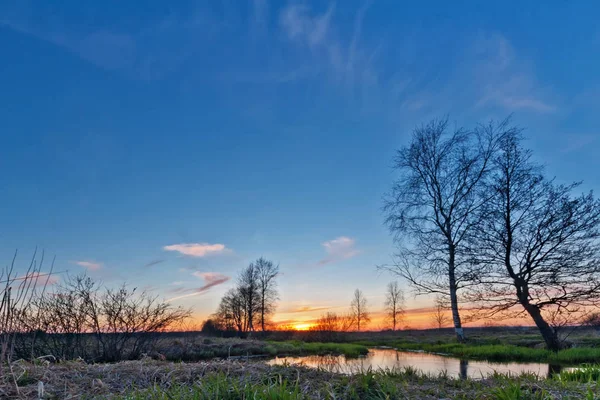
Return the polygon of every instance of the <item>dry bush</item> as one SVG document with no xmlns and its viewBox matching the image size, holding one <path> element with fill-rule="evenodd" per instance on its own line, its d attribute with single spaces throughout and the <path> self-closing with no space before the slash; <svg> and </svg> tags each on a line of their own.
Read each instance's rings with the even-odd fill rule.
<svg viewBox="0 0 600 400">
<path fill-rule="evenodd" d="M 339 315 L 334 312 L 328 312 L 323 314 L 310 329 L 311 333 L 309 337 L 313 340 L 328 342 L 338 341 L 342 339 L 345 333 L 349 331 L 353 326 L 355 320 L 351 314 L 343 315 Z"/>
<path fill-rule="evenodd" d="M 52 293 L 34 301 L 34 310 L 39 317 L 30 319 L 40 332 L 37 336 L 36 348 L 38 352 L 51 354 L 56 358 L 64 360 L 80 358 L 97 361 L 114 361 L 139 358 L 142 354 L 150 352 L 158 339 L 158 333 L 166 331 L 172 326 L 183 322 L 190 314 L 189 310 L 173 306 L 143 291 L 139 293 L 136 288 L 129 288 L 124 285 L 117 288 L 103 288 L 91 278 L 84 275 L 70 277 Z"/>
</svg>

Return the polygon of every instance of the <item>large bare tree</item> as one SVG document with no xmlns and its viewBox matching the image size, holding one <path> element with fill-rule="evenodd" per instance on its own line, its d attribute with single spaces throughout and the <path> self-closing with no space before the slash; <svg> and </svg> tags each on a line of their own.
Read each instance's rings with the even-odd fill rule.
<svg viewBox="0 0 600 400">
<path fill-rule="evenodd" d="M 398 245 L 397 259 L 394 265 L 380 267 L 389 270 L 408 280 L 418 294 L 438 294 L 449 298 L 456 335 L 459 341 L 465 340 L 459 310 L 459 290 L 472 284 L 475 272 L 464 258 L 465 242 L 472 229 L 477 224 L 478 208 L 484 203 L 478 193 L 478 189 L 489 168 L 488 164 L 494 149 L 496 140 L 506 126 L 502 124 L 483 126 L 471 131 L 460 128 L 450 129 L 447 119 L 439 119 L 415 129 L 410 144 L 398 150 L 395 159 L 395 169 L 401 174 L 385 199 L 384 210 L 386 214 L 386 223 L 393 234 Z"/>
<path fill-rule="evenodd" d="M 255 263 L 255 267 L 257 271 L 260 301 L 259 308 L 259 322 L 263 333 L 266 329 L 266 323 L 268 319 L 275 311 L 276 301 L 278 298 L 276 277 L 279 275 L 279 266 L 274 264 L 273 262 L 261 257 Z"/>
<path fill-rule="evenodd" d="M 370 314 L 368 311 L 367 300 L 361 290 L 355 289 L 354 296 L 351 302 L 351 312 L 353 320 L 357 327 L 357 331 L 361 331 L 361 324 L 363 328 L 366 323 L 370 322 Z"/>
<path fill-rule="evenodd" d="M 245 324 L 243 331 L 246 332 L 251 332 L 255 329 L 254 325 L 260 312 L 260 291 L 258 269 L 254 263 L 250 263 L 240 274 L 238 278 L 238 292 L 242 300 L 245 316 L 244 324 Z"/>
<path fill-rule="evenodd" d="M 507 312 L 511 315 L 520 310 L 532 319 L 543 337 L 547 347 L 552 350 L 560 349 L 563 345 L 556 331 L 559 326 L 568 323 L 567 319 L 598 304 L 600 300 L 600 202 L 594 199 L 591 193 L 574 197 L 571 193 L 578 185 L 558 185 L 544 177 L 542 168 L 532 161 L 532 152 L 523 148 L 520 130 L 512 127 L 501 140 L 497 155 L 492 159 L 493 172 L 486 187 L 486 205 L 480 210 L 483 217 L 472 237 L 473 261 L 483 272 L 480 276 L 479 285 L 471 290 L 471 298 L 489 312 L 488 316 L 499 316 Z"/>
<path fill-rule="evenodd" d="M 385 313 L 387 318 L 391 324 L 393 330 L 395 331 L 397 327 L 403 320 L 405 312 L 405 302 L 404 293 L 401 289 L 397 281 L 393 281 L 387 285 L 385 297 Z"/>
</svg>

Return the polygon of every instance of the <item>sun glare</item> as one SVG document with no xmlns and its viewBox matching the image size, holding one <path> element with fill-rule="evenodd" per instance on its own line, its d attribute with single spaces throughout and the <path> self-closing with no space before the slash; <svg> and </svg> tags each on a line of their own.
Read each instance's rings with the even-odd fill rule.
<svg viewBox="0 0 600 400">
<path fill-rule="evenodd" d="M 300 331 L 305 331 L 310 329 L 311 325 L 312 324 L 306 323 L 298 323 L 294 325 L 294 329 Z"/>
</svg>

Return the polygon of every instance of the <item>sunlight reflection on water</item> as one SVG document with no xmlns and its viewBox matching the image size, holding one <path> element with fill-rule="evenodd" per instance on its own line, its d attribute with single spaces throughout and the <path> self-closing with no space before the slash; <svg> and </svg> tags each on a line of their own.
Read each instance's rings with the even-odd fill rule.
<svg viewBox="0 0 600 400">
<path fill-rule="evenodd" d="M 353 359 L 342 356 L 331 356 L 278 357 L 267 362 L 272 365 L 285 364 L 300 364 L 312 368 L 320 368 L 332 372 L 350 374 L 371 369 L 403 369 L 409 367 L 434 376 L 444 373 L 451 377 L 480 379 L 496 372 L 504 374 L 518 375 L 524 373 L 529 373 L 544 377 L 559 372 L 560 368 L 544 363 L 498 363 L 482 361 L 469 361 L 427 353 L 398 351 L 391 349 L 370 349 L 367 356 Z"/>
</svg>

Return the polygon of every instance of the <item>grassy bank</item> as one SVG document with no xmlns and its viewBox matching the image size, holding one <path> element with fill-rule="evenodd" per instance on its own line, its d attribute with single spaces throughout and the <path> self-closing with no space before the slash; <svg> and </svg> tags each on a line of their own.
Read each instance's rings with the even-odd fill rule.
<svg viewBox="0 0 600 400">
<path fill-rule="evenodd" d="M 536 327 L 497 327 L 475 328 L 464 328 L 469 344 L 478 345 L 512 345 L 522 347 L 535 348 L 544 347 L 544 341 Z M 435 344 L 456 343 L 453 329 L 445 329 L 413 330 L 370 332 L 350 332 L 346 341 L 356 343 L 369 342 L 383 344 L 396 342 L 398 343 Z M 587 327 L 576 327 L 569 331 L 568 341 L 577 347 L 585 347 L 589 348 L 600 347 L 600 330 Z"/>
<path fill-rule="evenodd" d="M 362 344 L 340 343 L 308 343 L 294 340 L 284 341 L 265 341 L 261 340 L 208 338 L 198 336 L 184 340 L 177 339 L 161 343 L 153 357 L 174 361 L 197 361 L 215 358 L 270 356 L 296 355 L 323 355 L 327 354 L 344 355 L 348 357 L 357 357 L 368 353 L 368 348 Z"/>
<path fill-rule="evenodd" d="M 2 398 L 45 399 L 77 398 L 82 399 L 121 399 L 125 400 L 158 399 L 400 399 L 523 399 L 593 399 L 600 397 L 600 388 L 596 383 L 572 379 L 539 380 L 533 376 L 508 377 L 501 375 L 495 375 L 478 381 L 454 379 L 444 375 L 436 376 L 426 376 L 412 369 L 378 372 L 366 371 L 350 377 L 296 366 L 270 366 L 260 362 L 218 361 L 187 363 L 162 362 L 147 359 L 140 361 L 131 361 L 112 364 L 87 364 L 79 362 L 46 365 L 19 363 L 12 366 L 19 386 L 15 387 L 11 379 L 7 379 L 0 388 Z"/>
<path fill-rule="evenodd" d="M 483 360 L 499 362 L 547 362 L 552 364 L 571 365 L 586 363 L 597 363 L 600 359 L 600 348 L 575 348 L 567 349 L 557 352 L 552 352 L 544 349 L 505 344 L 499 345 L 445 343 L 439 344 L 419 343 L 393 342 L 383 344 L 401 350 L 419 350 L 428 352 L 454 356 L 462 359 Z M 381 345 L 381 342 L 374 342 L 362 341 L 361 345 L 372 346 Z"/>
</svg>

